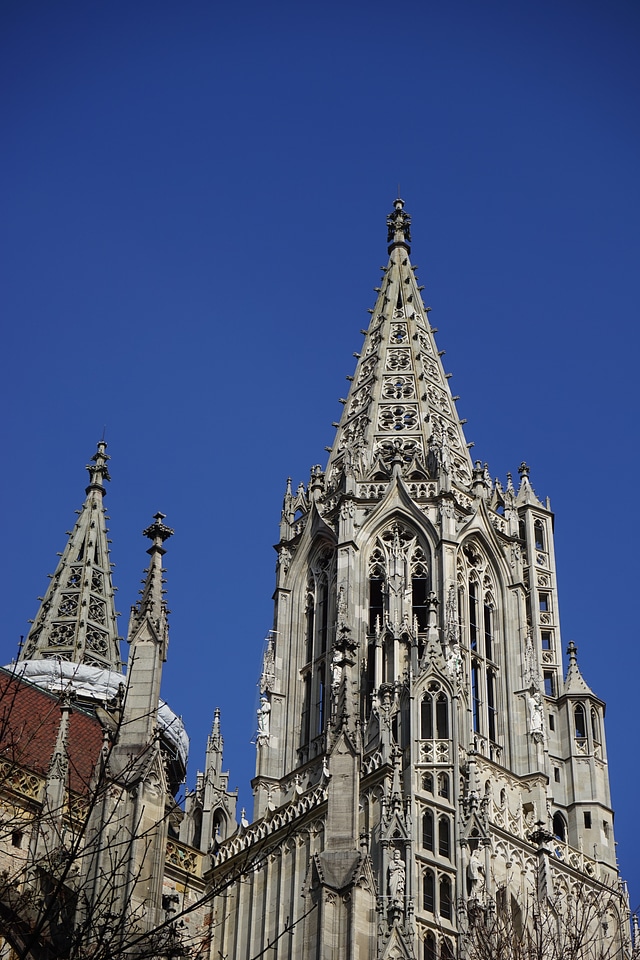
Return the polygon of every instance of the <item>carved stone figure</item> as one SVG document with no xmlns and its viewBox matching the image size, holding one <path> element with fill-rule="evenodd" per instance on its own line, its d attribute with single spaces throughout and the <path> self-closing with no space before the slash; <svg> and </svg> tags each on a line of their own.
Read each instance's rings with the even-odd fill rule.
<svg viewBox="0 0 640 960">
<path fill-rule="evenodd" d="M 270 718 L 271 706 L 267 696 L 261 696 L 260 707 L 257 712 L 258 720 L 258 745 L 264 745 L 269 742 L 270 734 Z"/>
<path fill-rule="evenodd" d="M 332 674 L 332 691 L 335 697 L 338 694 L 342 677 L 343 669 L 342 656 L 339 650 L 334 651 L 331 668 Z"/>
<path fill-rule="evenodd" d="M 539 691 L 535 690 L 528 698 L 528 703 L 530 718 L 530 732 L 535 736 L 542 737 L 544 733 L 544 712 L 542 698 Z"/>
<path fill-rule="evenodd" d="M 459 682 L 462 676 L 462 658 L 460 650 L 460 646 L 456 641 L 451 645 L 451 649 L 446 664 L 448 673 L 451 678 Z"/>
<path fill-rule="evenodd" d="M 477 850 L 474 849 L 471 853 L 470 859 L 467 868 L 467 874 L 469 882 L 469 897 L 477 897 L 479 889 L 483 881 L 484 871 L 481 859 L 478 855 Z"/>
<path fill-rule="evenodd" d="M 398 903 L 403 900 L 405 891 L 405 865 L 402 859 L 400 849 L 395 849 L 392 859 L 388 867 L 388 889 L 389 895 L 394 903 Z"/>
</svg>

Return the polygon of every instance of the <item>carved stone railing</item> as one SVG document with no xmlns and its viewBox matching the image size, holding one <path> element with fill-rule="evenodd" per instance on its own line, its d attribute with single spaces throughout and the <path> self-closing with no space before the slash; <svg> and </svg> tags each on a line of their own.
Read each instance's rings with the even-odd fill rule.
<svg viewBox="0 0 640 960">
<path fill-rule="evenodd" d="M 214 860 L 216 864 L 221 864 L 255 844 L 267 839 L 283 828 L 291 825 L 297 820 L 325 802 L 327 798 L 327 788 L 321 785 L 292 800 L 266 817 L 248 826 L 243 832 L 239 832 L 222 844 L 216 852 Z"/>
<path fill-rule="evenodd" d="M 202 877 L 202 862 L 205 856 L 200 852 L 173 839 L 168 839 L 166 850 L 166 862 L 193 876 Z"/>
<path fill-rule="evenodd" d="M 581 872 L 594 879 L 600 879 L 601 870 L 598 861 L 586 855 L 581 851 L 574 848 L 556 838 L 554 838 L 550 845 L 552 853 L 555 859 L 580 872 Z"/>
<path fill-rule="evenodd" d="M 447 739 L 437 739 L 435 740 L 421 740 L 418 742 L 419 748 L 419 762 L 430 764 L 449 764 L 452 762 L 451 757 L 451 741 Z"/>
<path fill-rule="evenodd" d="M 0 765 L 0 784 L 2 788 L 33 800 L 40 800 L 45 779 L 33 773 L 8 760 L 1 760 Z"/>
</svg>

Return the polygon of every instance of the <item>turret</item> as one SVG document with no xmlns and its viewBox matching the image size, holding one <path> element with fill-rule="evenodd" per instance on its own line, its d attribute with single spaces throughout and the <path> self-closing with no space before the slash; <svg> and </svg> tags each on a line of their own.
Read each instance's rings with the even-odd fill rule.
<svg viewBox="0 0 640 960">
<path fill-rule="evenodd" d="M 568 646 L 569 665 L 561 694 L 558 699 L 558 708 L 561 731 L 562 755 L 557 757 L 552 786 L 554 802 L 554 831 L 557 837 L 577 847 L 579 837 L 587 855 L 615 866 L 616 861 L 604 726 L 605 705 L 593 692 L 584 680 L 578 665 L 576 645 L 572 642 Z"/>
</svg>

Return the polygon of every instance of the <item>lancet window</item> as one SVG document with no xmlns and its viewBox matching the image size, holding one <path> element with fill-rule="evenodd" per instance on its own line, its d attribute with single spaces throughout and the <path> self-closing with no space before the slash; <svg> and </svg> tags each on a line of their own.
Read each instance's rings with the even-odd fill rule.
<svg viewBox="0 0 640 960">
<path fill-rule="evenodd" d="M 573 732 L 575 740 L 583 750 L 596 751 L 601 747 L 601 730 L 598 709 L 587 702 L 583 703 L 578 703 L 573 706 Z"/>
<path fill-rule="evenodd" d="M 436 942 L 434 934 L 430 931 L 425 935 L 423 955 L 424 960 L 437 960 L 436 947 Z"/>
<path fill-rule="evenodd" d="M 450 829 L 450 823 L 448 817 L 444 816 L 440 816 L 438 824 L 438 851 L 439 855 L 450 860 L 451 852 Z"/>
<path fill-rule="evenodd" d="M 421 739 L 429 740 L 434 739 L 449 739 L 449 701 L 447 696 L 440 688 L 438 682 L 433 682 L 421 701 Z"/>
<path fill-rule="evenodd" d="M 324 731 L 329 706 L 327 678 L 329 674 L 328 658 L 332 644 L 331 630 L 335 621 L 335 561 L 333 549 L 327 548 L 318 551 L 310 567 L 304 598 L 304 625 L 303 648 L 301 726 L 300 738 L 302 747 Z"/>
<path fill-rule="evenodd" d="M 445 873 L 437 874 L 430 867 L 424 871 L 422 883 L 422 902 L 423 910 L 427 913 L 434 914 L 438 913 L 443 919 L 452 920 L 452 907 L 453 903 L 452 894 L 453 887 L 451 877 Z"/>
<path fill-rule="evenodd" d="M 422 822 L 422 845 L 423 849 L 433 852 L 434 850 L 434 820 L 432 810 L 426 810 L 423 815 Z"/>
<path fill-rule="evenodd" d="M 474 541 L 464 547 L 458 558 L 458 629 L 462 646 L 467 649 L 469 667 L 472 726 L 480 744 L 486 741 L 490 744 L 498 744 L 500 737 L 499 703 L 500 699 L 500 619 L 497 598 L 496 579 L 484 550 Z M 491 747 L 488 752 L 493 756 L 495 748 Z"/>
</svg>

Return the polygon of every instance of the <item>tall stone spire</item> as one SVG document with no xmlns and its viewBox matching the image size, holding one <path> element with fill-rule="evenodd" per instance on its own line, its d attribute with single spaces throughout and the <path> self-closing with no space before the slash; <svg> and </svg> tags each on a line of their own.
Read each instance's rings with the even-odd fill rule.
<svg viewBox="0 0 640 960">
<path fill-rule="evenodd" d="M 110 480 L 107 464 L 106 442 L 101 439 L 88 467 L 90 482 L 86 489 L 86 498 L 74 527 L 68 534 L 68 540 L 45 596 L 41 599 L 41 605 L 19 656 L 19 661 L 59 659 L 121 671 L 119 642 L 105 514 L 103 500 L 106 493 L 104 482 Z"/>
<path fill-rule="evenodd" d="M 356 355 L 358 363 L 347 398 L 340 401 L 345 405 L 330 454 L 326 476 L 330 487 L 343 472 L 361 481 L 390 479 L 396 463 L 405 477 L 418 480 L 435 479 L 442 473 L 447 474 L 448 482 L 468 489 L 472 479 L 472 467 L 463 430 L 448 383 L 450 374 L 445 373 L 428 318 L 429 308 L 425 308 L 409 254 L 411 217 L 404 211 L 404 200 L 397 199 L 387 219 L 389 260 L 380 287 L 362 352 Z"/>
</svg>

